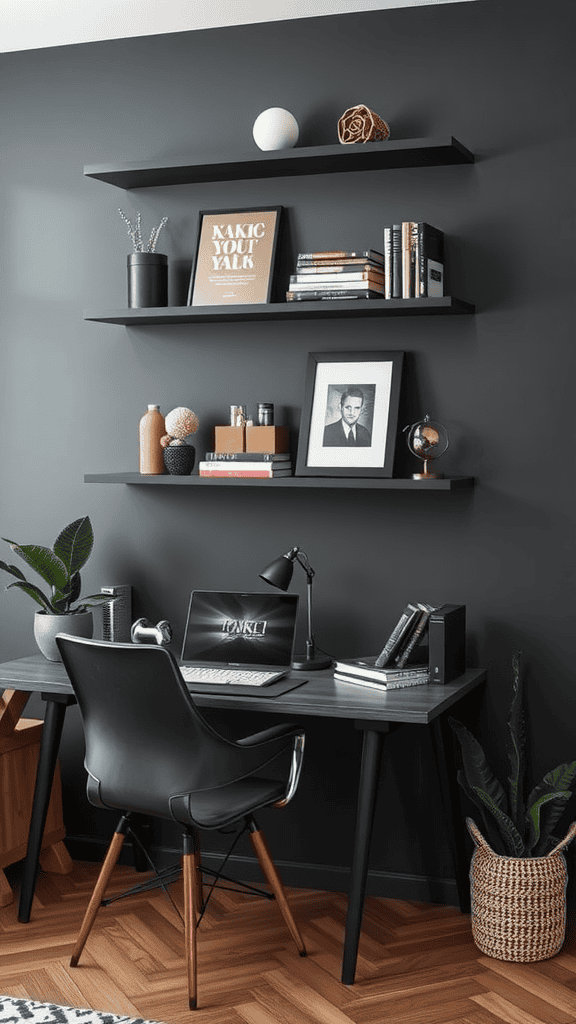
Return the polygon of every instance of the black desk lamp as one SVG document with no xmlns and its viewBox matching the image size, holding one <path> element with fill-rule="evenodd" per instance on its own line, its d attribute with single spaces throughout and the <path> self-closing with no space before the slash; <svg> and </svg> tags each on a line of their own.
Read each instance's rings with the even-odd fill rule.
<svg viewBox="0 0 576 1024">
<path fill-rule="evenodd" d="M 287 591 L 293 576 L 294 562 L 298 562 L 305 572 L 307 579 L 307 602 L 308 630 L 306 644 L 306 657 L 296 657 L 292 663 L 292 667 L 297 670 L 308 671 L 326 669 L 332 666 L 332 658 L 315 655 L 315 644 L 312 627 L 312 582 L 315 572 L 311 567 L 307 555 L 297 547 L 293 547 L 290 551 L 274 560 L 270 565 L 259 574 L 262 579 L 283 591 Z"/>
</svg>

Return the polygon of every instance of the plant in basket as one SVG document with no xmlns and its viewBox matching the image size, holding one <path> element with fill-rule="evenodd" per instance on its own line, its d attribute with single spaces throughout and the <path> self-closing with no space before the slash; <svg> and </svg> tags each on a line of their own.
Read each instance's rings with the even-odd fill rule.
<svg viewBox="0 0 576 1024">
<path fill-rule="evenodd" d="M 519 653 L 513 656 L 513 687 L 507 727 L 507 753 L 509 772 L 506 789 L 491 769 L 479 742 L 462 723 L 451 717 L 449 722 L 459 742 L 463 765 L 457 775 L 459 785 L 479 810 L 482 830 L 468 817 L 467 824 L 476 846 L 471 865 L 472 929 L 476 945 L 488 955 L 504 960 L 527 961 L 544 959 L 558 952 L 564 941 L 566 910 L 566 863 L 562 851 L 576 834 L 576 821 L 571 825 L 563 840 L 553 834 L 571 796 L 576 772 L 576 761 L 561 764 L 546 773 L 525 799 L 526 766 L 522 679 Z"/>
</svg>

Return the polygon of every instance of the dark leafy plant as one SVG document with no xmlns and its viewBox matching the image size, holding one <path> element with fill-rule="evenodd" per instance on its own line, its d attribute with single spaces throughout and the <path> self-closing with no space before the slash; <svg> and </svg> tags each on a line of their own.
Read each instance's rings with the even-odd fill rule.
<svg viewBox="0 0 576 1024">
<path fill-rule="evenodd" d="M 6 538 L 2 538 L 42 579 L 51 588 L 49 597 L 36 583 L 28 581 L 19 567 L 0 561 L 0 568 L 17 579 L 5 589 L 17 588 L 28 594 L 46 613 L 54 615 L 78 614 L 97 604 L 112 600 L 108 595 L 100 594 L 90 595 L 81 599 L 81 571 L 91 554 L 94 538 L 92 526 L 89 517 L 83 517 L 66 526 L 57 537 L 52 548 L 38 545 L 20 545 Z"/>
<path fill-rule="evenodd" d="M 462 766 L 457 775 L 460 786 L 480 811 L 485 837 L 497 854 L 516 857 L 533 857 L 544 856 L 560 841 L 552 833 L 572 794 L 571 788 L 576 776 L 576 761 L 560 765 L 547 773 L 524 802 L 524 787 L 526 771 L 522 679 L 520 668 L 520 656 L 517 652 L 513 658 L 513 690 L 509 714 L 506 746 L 509 766 L 508 785 L 506 791 L 488 764 L 481 745 L 463 724 L 454 718 L 448 720 L 459 741 L 462 757 Z"/>
</svg>

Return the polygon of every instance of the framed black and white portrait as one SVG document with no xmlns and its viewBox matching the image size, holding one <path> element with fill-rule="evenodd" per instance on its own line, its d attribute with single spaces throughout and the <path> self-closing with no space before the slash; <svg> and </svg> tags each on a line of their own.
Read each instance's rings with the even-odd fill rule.
<svg viewBox="0 0 576 1024">
<path fill-rule="evenodd" d="M 392 477 L 398 422 L 398 412 L 404 352 L 363 352 L 355 353 L 333 352 L 329 353 L 310 353 L 308 357 L 304 403 L 302 411 L 296 469 L 296 476 L 331 476 Z"/>
</svg>

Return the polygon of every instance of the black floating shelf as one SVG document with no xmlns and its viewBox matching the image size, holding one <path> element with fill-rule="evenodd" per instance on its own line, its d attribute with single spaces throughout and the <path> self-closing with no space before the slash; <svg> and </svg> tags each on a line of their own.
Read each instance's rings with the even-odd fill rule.
<svg viewBox="0 0 576 1024">
<path fill-rule="evenodd" d="M 414 491 L 451 491 L 472 488 L 475 482 L 473 477 L 432 478 L 426 480 L 405 478 L 308 477 L 284 477 L 268 479 L 248 478 L 208 478 L 195 475 L 185 476 L 162 475 L 156 476 L 143 476 L 136 472 L 110 473 L 86 474 L 84 478 L 85 483 L 107 483 L 149 486 L 244 487 L 276 488 L 339 489 L 409 490 Z"/>
<path fill-rule="evenodd" d="M 474 155 L 453 137 L 404 140 L 347 145 L 332 145 L 265 152 L 242 153 L 228 159 L 183 157 L 179 163 L 160 161 L 116 164 L 115 166 L 89 165 L 84 168 L 85 175 L 125 189 L 206 182 L 265 178 L 300 175 L 474 163 Z"/>
<path fill-rule="evenodd" d="M 449 296 L 434 298 L 406 299 L 366 299 L 305 301 L 217 306 L 195 306 L 161 307 L 85 312 L 84 320 L 128 326 L 139 326 L 181 324 L 314 319 L 430 315 L 447 314 L 452 315 L 473 314 L 475 310 L 474 304 Z"/>
</svg>

